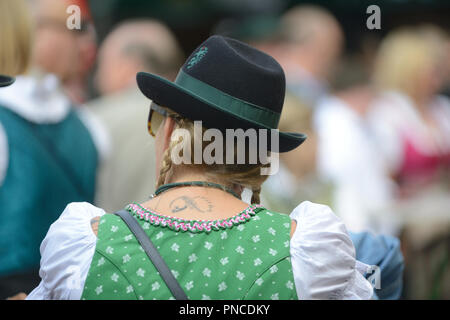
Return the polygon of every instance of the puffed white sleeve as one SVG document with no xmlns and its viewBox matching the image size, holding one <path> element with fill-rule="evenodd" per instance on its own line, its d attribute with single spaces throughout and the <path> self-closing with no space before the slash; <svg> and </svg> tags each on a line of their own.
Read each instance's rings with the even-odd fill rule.
<svg viewBox="0 0 450 320">
<path fill-rule="evenodd" d="M 290 252 L 296 289 L 299 299 L 371 299 L 373 295 L 372 285 L 364 278 L 363 274 L 369 266 L 355 260 L 355 248 L 342 221 L 332 211 L 328 206 L 313 203 L 305 201 L 295 208 L 290 215 L 291 219 L 296 221 L 297 226 L 290 242 Z"/>
<path fill-rule="evenodd" d="M 41 258 L 39 274 L 41 278 L 41 282 L 27 297 L 28 300 L 52 299 L 53 300 L 76 300 L 81 298 L 84 285 L 94 253 L 97 239 L 91 227 L 91 219 L 97 216 L 102 216 L 106 212 L 103 210 L 85 202 L 69 203 L 58 219 L 51 226 L 40 247 Z"/>
</svg>

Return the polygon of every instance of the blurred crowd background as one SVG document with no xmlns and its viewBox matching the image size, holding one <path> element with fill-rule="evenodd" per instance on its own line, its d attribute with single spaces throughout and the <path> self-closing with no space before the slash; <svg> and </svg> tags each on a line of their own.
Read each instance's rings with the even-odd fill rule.
<svg viewBox="0 0 450 320">
<path fill-rule="evenodd" d="M 146 131 L 149 103 L 136 87 L 135 74 L 140 71 L 155 73 L 173 81 L 188 54 L 210 35 L 220 34 L 241 40 L 275 57 L 285 71 L 288 89 L 279 130 L 307 133 L 308 139 L 301 147 L 280 157 L 280 170 L 263 185 L 262 204 L 275 211 L 289 213 L 301 202 L 307 200 L 327 204 L 343 219 L 349 230 L 389 234 L 400 238 L 405 262 L 403 299 L 450 299 L 450 39 L 450 3 L 445 0 L 416 0 L 378 1 L 382 28 L 370 30 L 365 23 L 372 13 L 365 12 L 371 2 L 355 1 L 233 0 L 27 0 L 0 0 L 0 73 L 17 77 L 12 87 L 0 88 L 0 279 L 36 285 L 39 262 L 39 245 L 51 224 L 71 201 L 88 201 L 112 213 L 133 201 L 142 202 L 154 191 L 155 175 L 153 140 Z M 66 10 L 73 3 L 81 8 L 81 30 L 68 30 L 66 23 L 70 14 Z"/>
</svg>

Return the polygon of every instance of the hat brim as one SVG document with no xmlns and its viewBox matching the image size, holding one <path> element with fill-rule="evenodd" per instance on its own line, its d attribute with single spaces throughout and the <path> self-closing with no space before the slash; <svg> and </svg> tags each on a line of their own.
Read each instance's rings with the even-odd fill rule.
<svg viewBox="0 0 450 320">
<path fill-rule="evenodd" d="M 13 82 L 14 84 L 15 79 L 11 77 L 3 75 L 0 75 L 0 87 L 5 87 L 11 85 Z"/>
<path fill-rule="evenodd" d="M 251 128 L 260 129 L 272 129 L 249 119 L 243 118 L 230 112 L 227 112 L 192 92 L 160 76 L 144 72 L 137 73 L 137 84 L 142 93 L 148 98 L 158 104 L 169 108 L 182 116 L 192 120 L 201 120 L 203 125 L 207 128 L 216 128 L 220 130 L 231 128 L 235 129 L 240 128 L 244 130 Z M 279 143 L 278 152 L 287 152 L 294 149 L 306 140 L 306 135 L 301 133 L 283 132 L 279 131 Z M 269 150 L 273 151 L 269 138 L 268 144 Z"/>
</svg>

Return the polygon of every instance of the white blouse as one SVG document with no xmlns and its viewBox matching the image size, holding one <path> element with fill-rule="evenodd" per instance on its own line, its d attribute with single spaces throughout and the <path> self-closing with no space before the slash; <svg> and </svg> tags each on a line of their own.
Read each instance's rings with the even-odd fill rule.
<svg viewBox="0 0 450 320">
<path fill-rule="evenodd" d="M 38 124 L 52 124 L 59 123 L 64 120 L 72 108 L 71 103 L 60 87 L 60 83 L 56 76 L 49 74 L 44 75 L 24 76 L 18 76 L 12 86 L 0 89 L 0 103 L 2 107 L 7 108 L 29 121 Z M 97 117 L 84 106 L 78 106 L 75 110 L 79 118 L 90 134 L 99 156 L 100 162 L 104 161 L 109 156 L 110 150 L 110 139 L 104 126 Z M 9 156 L 8 141 L 6 133 L 0 122 L 0 187 L 7 174 Z"/>
<path fill-rule="evenodd" d="M 294 209 L 290 217 L 297 222 L 297 227 L 290 241 L 290 251 L 296 290 L 299 299 L 371 299 L 373 294 L 373 287 L 362 275 L 368 270 L 368 266 L 355 259 L 355 249 L 344 224 L 332 211 L 329 207 L 305 201 Z M 41 266 L 39 274 L 42 279 L 40 284 L 28 295 L 27 299 L 80 299 L 95 250 L 97 237 L 92 231 L 90 222 L 92 218 L 106 214 L 104 210 L 85 202 L 70 203 L 57 221 L 52 224 L 40 247 L 41 257 Z"/>
</svg>

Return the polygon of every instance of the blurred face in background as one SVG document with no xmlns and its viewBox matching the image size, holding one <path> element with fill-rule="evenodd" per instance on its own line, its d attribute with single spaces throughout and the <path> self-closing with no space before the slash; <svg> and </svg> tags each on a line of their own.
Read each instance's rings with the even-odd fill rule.
<svg viewBox="0 0 450 320">
<path fill-rule="evenodd" d="M 106 38 L 101 47 L 98 57 L 98 62 L 95 77 L 95 84 L 97 89 L 101 95 L 106 95 L 115 93 L 127 88 L 130 86 L 135 84 L 136 73 L 140 71 L 144 68 L 135 60 L 127 58 L 123 53 L 121 49 L 123 45 L 119 39 L 111 38 Z"/>
<path fill-rule="evenodd" d="M 110 32 L 101 45 L 98 58 L 97 69 L 95 76 L 95 85 L 100 94 L 104 95 L 118 92 L 136 85 L 136 72 L 143 71 L 158 74 L 172 81 L 182 63 L 183 57 L 180 47 L 175 37 L 167 26 L 158 21 L 151 19 L 131 19 L 123 22 Z"/>
<path fill-rule="evenodd" d="M 47 72 L 55 74 L 64 82 L 73 78 L 86 76 L 94 63 L 96 46 L 95 43 L 95 35 L 93 31 L 88 29 L 84 31 L 76 30 L 69 30 L 66 26 L 66 21 L 69 16 L 66 10 L 71 3 L 67 1 L 43 0 L 33 0 L 35 17 L 35 37 L 33 61 L 35 65 Z"/>
<path fill-rule="evenodd" d="M 311 5 L 300 5 L 290 10 L 282 17 L 280 33 L 286 43 L 287 59 L 291 59 L 299 64 L 307 71 L 320 80 L 326 80 L 330 75 L 336 63 L 339 59 L 343 49 L 345 39 L 339 23 L 332 14 L 320 7 Z"/>
<path fill-rule="evenodd" d="M 408 95 L 419 104 L 425 102 L 441 90 L 448 73 L 446 57 L 448 57 L 445 45 L 446 41 L 437 29 L 422 29 L 402 29 L 391 32 L 382 42 L 376 59 L 374 76 L 375 84 L 383 90 L 395 90 L 400 91 Z"/>
<path fill-rule="evenodd" d="M 322 23 L 316 34 L 315 40 L 310 43 L 311 56 L 316 56 L 319 61 L 320 68 L 318 68 L 318 74 L 320 78 L 325 79 L 329 77 L 341 55 L 343 48 L 344 38 L 341 30 L 337 22 L 330 20 Z"/>
</svg>

